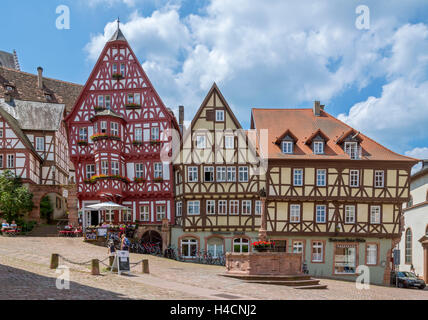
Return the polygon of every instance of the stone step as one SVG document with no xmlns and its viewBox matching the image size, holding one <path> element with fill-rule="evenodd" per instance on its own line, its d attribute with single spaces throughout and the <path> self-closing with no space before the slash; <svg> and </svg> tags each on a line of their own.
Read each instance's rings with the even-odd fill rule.
<svg viewBox="0 0 428 320">
<path fill-rule="evenodd" d="M 58 235 L 57 225 L 42 225 L 40 226 L 35 226 L 33 230 L 29 233 L 28 232 L 27 236 L 34 237 L 57 237 Z"/>
<path fill-rule="evenodd" d="M 293 288 L 295 289 L 299 289 L 303 290 L 312 289 L 327 289 L 328 287 L 327 285 L 323 285 L 319 284 L 320 285 L 304 286 L 298 286 Z"/>
<path fill-rule="evenodd" d="M 311 276 L 309 275 L 248 275 L 242 274 L 244 275 L 236 274 L 222 274 L 222 276 L 234 278 L 247 281 L 292 281 L 307 280 L 311 280 Z"/>
<path fill-rule="evenodd" d="M 273 285 L 277 285 L 294 287 L 313 286 L 319 285 L 320 280 L 311 279 L 309 280 L 291 280 L 287 281 L 281 280 L 252 280 L 246 281 L 244 282 L 251 283 L 266 284 Z"/>
</svg>

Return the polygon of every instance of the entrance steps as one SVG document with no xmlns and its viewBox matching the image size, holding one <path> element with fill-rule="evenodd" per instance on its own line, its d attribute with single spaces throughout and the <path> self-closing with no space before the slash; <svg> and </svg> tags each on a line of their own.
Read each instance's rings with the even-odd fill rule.
<svg viewBox="0 0 428 320">
<path fill-rule="evenodd" d="M 32 237 L 58 237 L 58 233 L 57 226 L 55 225 L 37 225 L 39 226 L 35 226 L 33 230 L 27 234 L 27 236 Z"/>
<path fill-rule="evenodd" d="M 327 285 L 321 285 L 319 280 L 311 278 L 311 276 L 307 275 L 250 275 L 228 274 L 223 274 L 222 276 L 243 280 L 247 283 L 265 284 L 272 285 L 276 285 L 292 287 L 296 289 L 327 289 Z"/>
</svg>

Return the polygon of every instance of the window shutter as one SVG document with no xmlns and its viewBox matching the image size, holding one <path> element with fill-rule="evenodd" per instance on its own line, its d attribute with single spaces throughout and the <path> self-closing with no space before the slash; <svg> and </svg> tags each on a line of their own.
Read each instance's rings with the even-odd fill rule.
<svg viewBox="0 0 428 320">
<path fill-rule="evenodd" d="M 209 121 L 214 121 L 215 117 L 215 115 L 214 110 L 207 110 L 206 113 L 206 120 Z"/>
</svg>

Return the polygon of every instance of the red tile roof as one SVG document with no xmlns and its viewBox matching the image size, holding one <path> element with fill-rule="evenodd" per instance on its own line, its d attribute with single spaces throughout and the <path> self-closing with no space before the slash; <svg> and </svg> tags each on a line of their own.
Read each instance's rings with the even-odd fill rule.
<svg viewBox="0 0 428 320">
<path fill-rule="evenodd" d="M 269 159 L 284 159 L 347 160 L 351 158 L 344 151 L 338 141 L 343 140 L 344 136 L 352 132 L 359 132 L 322 110 L 320 116 L 315 116 L 312 109 L 252 109 L 252 128 L 257 130 L 268 129 L 268 155 Z M 415 162 L 418 160 L 395 153 L 366 136 L 360 133 L 358 137 L 361 141 L 362 155 L 362 160 L 400 161 Z M 325 147 L 325 154 L 321 155 L 315 155 L 312 150 L 310 145 L 306 144 L 307 140 L 314 136 L 318 129 L 329 138 Z M 291 132 L 298 139 L 295 146 L 294 154 L 283 154 L 277 140 L 287 131 Z"/>
</svg>

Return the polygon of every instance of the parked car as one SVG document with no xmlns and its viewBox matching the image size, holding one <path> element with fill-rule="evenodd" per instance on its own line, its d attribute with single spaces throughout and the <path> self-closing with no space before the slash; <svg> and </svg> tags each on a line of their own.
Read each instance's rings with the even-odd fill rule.
<svg viewBox="0 0 428 320">
<path fill-rule="evenodd" d="M 391 273 L 391 285 L 397 286 L 401 288 L 413 288 L 415 287 L 420 289 L 424 289 L 426 286 L 424 280 L 419 279 L 415 274 L 411 272 L 399 271 L 394 271 L 392 272 Z"/>
</svg>

